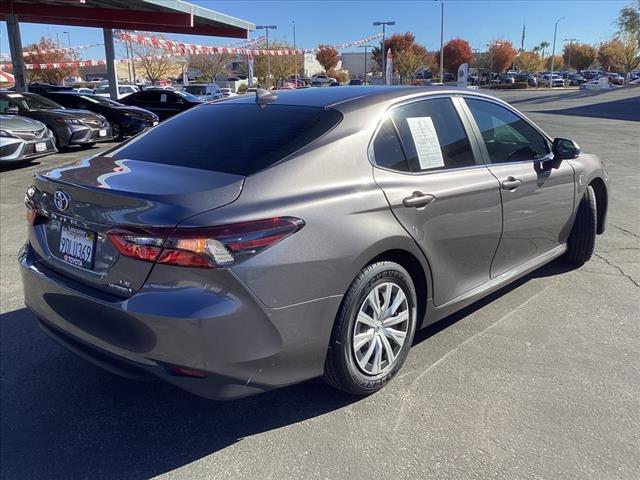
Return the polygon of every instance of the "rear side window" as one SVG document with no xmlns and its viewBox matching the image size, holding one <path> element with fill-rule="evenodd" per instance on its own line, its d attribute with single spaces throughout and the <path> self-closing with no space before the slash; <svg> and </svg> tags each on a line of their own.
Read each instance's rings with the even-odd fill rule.
<svg viewBox="0 0 640 480">
<path fill-rule="evenodd" d="M 409 171 L 409 166 L 406 159 L 398 138 L 391 118 L 387 118 L 381 125 L 379 130 L 373 143 L 373 160 L 375 164 L 381 167 L 399 171 Z"/>
<path fill-rule="evenodd" d="M 470 143 L 460 119 L 450 99 L 445 97 L 414 102 L 394 109 L 392 115 L 395 124 L 411 170 L 416 172 L 472 166 L 476 164 L 474 155 Z"/>
<path fill-rule="evenodd" d="M 335 110 L 312 107 L 281 105 L 268 105 L 262 108 L 254 104 L 207 104 L 195 107 L 187 112 L 161 124 L 107 155 L 117 159 L 130 159 L 216 171 L 246 176 L 264 169 L 288 156 L 324 134 L 340 122 L 342 115 Z"/>
<path fill-rule="evenodd" d="M 467 98 L 465 100 L 479 128 L 490 158 L 491 163 L 498 163 L 535 160 L 546 156 L 550 151 L 548 143 L 544 136 L 540 133 L 526 121 L 509 110 L 492 102 Z"/>
</svg>

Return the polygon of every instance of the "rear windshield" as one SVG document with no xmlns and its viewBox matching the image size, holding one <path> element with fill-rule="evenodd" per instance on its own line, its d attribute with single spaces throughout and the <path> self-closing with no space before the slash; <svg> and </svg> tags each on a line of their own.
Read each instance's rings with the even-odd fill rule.
<svg viewBox="0 0 640 480">
<path fill-rule="evenodd" d="M 267 105 L 262 108 L 254 104 L 221 104 L 198 105 L 187 112 L 161 124 L 107 155 L 116 159 L 130 159 L 216 171 L 246 176 L 266 168 L 291 154 L 322 135 L 338 124 L 343 115 L 334 110 L 316 107 L 277 105 Z"/>
</svg>

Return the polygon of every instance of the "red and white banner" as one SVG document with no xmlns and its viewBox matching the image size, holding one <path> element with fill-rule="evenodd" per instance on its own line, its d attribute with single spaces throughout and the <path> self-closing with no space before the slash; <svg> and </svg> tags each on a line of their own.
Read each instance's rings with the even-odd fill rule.
<svg viewBox="0 0 640 480">
<path fill-rule="evenodd" d="M 44 50 L 36 49 L 23 49 L 23 56 L 28 56 L 32 55 L 53 53 L 57 52 L 68 53 L 72 53 L 94 47 L 104 45 L 104 43 L 96 43 L 92 44 L 89 44 L 70 47 L 49 49 L 42 49 Z"/>
<path fill-rule="evenodd" d="M 119 31 L 115 34 L 120 41 L 130 41 L 134 43 L 151 46 L 169 52 L 184 54 L 234 54 L 248 56 L 250 51 L 252 55 L 280 56 L 311 53 L 315 53 L 320 49 L 284 49 L 272 50 L 230 47 L 221 47 L 200 45 L 173 41 L 153 36 L 149 37 L 136 32 Z M 343 49 L 364 44 L 381 37 L 380 33 L 355 41 L 332 46 L 337 49 Z"/>
</svg>

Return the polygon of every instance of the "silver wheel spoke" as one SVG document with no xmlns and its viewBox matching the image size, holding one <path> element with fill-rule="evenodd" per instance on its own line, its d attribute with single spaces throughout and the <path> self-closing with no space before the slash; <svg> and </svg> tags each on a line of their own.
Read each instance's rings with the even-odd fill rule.
<svg viewBox="0 0 640 480">
<path fill-rule="evenodd" d="M 377 374 L 382 370 L 381 366 L 382 358 L 382 347 L 381 342 L 379 336 L 374 340 L 375 348 L 375 353 L 373 361 L 372 369 L 372 373 Z"/>
<path fill-rule="evenodd" d="M 390 315 L 394 315 L 400 306 L 406 299 L 404 292 L 400 289 L 398 289 L 398 293 L 395 298 L 390 308 L 390 312 L 389 313 Z"/>
<path fill-rule="evenodd" d="M 383 335 L 379 337 L 381 341 L 386 353 L 388 364 L 389 365 L 391 365 L 394 361 L 396 356 L 393 351 L 393 349 L 386 336 L 384 335 Z"/>
<path fill-rule="evenodd" d="M 354 347 L 355 351 L 357 351 L 373 339 L 375 332 L 373 328 L 365 332 L 354 336 Z"/>
<path fill-rule="evenodd" d="M 361 312 L 360 311 L 357 318 L 358 322 L 364 323 L 366 325 L 370 327 L 375 328 L 377 324 L 375 320 L 365 313 Z"/>
<path fill-rule="evenodd" d="M 385 336 L 394 340 L 398 345 L 402 346 L 406 337 L 406 332 L 401 331 L 390 328 L 385 328 L 384 331 Z"/>
<path fill-rule="evenodd" d="M 383 295 L 383 299 L 382 312 L 386 313 L 386 312 L 389 307 L 391 299 L 392 294 L 393 286 L 392 284 L 385 284 L 385 289 Z"/>
<path fill-rule="evenodd" d="M 396 316 L 387 318 L 387 319 L 383 321 L 383 325 L 386 327 L 396 325 L 405 321 L 408 319 L 408 312 L 404 311 L 406 312 L 402 312 Z"/>
<path fill-rule="evenodd" d="M 372 308 L 374 312 L 374 319 L 377 320 L 379 319 L 382 312 L 381 311 L 378 298 L 378 287 L 371 292 L 369 294 L 367 298 L 368 301 Z"/>
<path fill-rule="evenodd" d="M 372 341 L 367 351 L 364 356 L 360 359 L 359 358 L 358 362 L 362 369 L 366 371 L 366 367 L 370 358 L 373 353 L 375 349 L 376 343 L 375 341 Z"/>
</svg>

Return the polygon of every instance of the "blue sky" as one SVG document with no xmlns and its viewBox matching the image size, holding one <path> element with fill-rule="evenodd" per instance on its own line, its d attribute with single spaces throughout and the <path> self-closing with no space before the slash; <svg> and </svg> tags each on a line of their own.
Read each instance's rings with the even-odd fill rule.
<svg viewBox="0 0 640 480">
<path fill-rule="evenodd" d="M 377 33 L 378 29 L 370 24 L 377 20 L 394 20 L 396 25 L 388 29 L 389 34 L 410 31 L 431 51 L 439 48 L 440 3 L 433 0 L 413 1 L 330 1 L 301 0 L 279 1 L 231 1 L 193 0 L 193 2 L 211 9 L 259 24 L 277 24 L 279 29 L 270 33 L 271 37 L 292 41 L 292 20 L 296 22 L 296 38 L 298 47 L 313 48 L 320 43 L 337 44 L 359 39 Z M 554 21 L 563 15 L 567 18 L 559 23 L 557 49 L 561 49 L 564 38 L 576 38 L 583 42 L 596 43 L 608 39 L 615 33 L 615 20 L 620 9 L 631 0 L 536 0 L 445 0 L 445 40 L 455 37 L 461 37 L 469 41 L 473 48 L 481 48 L 492 39 L 503 38 L 510 40 L 519 47 L 524 21 L 526 25 L 525 48 L 530 48 L 542 41 L 552 41 Z M 55 41 L 57 32 L 62 45 L 67 46 L 67 36 L 62 32 L 69 31 L 72 45 L 102 42 L 102 31 L 98 29 L 74 27 L 22 24 L 23 46 L 36 41 L 43 35 L 50 37 Z M 231 39 L 181 35 L 166 35 L 170 38 L 206 45 L 219 45 L 234 43 Z M 82 59 L 104 59 L 102 46 L 83 51 Z M 0 22 L 0 52 L 8 53 L 8 48 L 5 22 Z"/>
</svg>

